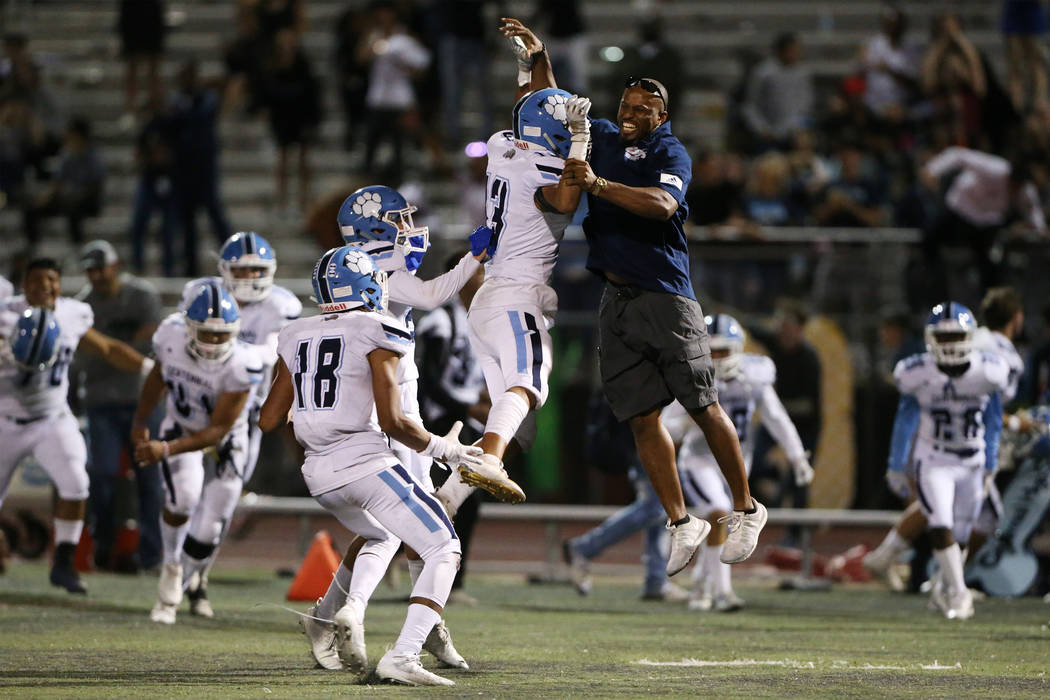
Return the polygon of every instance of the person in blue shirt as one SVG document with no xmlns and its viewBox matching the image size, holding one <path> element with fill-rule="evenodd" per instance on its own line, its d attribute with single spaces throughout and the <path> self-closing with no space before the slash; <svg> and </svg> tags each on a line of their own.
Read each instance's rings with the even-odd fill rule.
<svg viewBox="0 0 1050 700">
<path fill-rule="evenodd" d="M 752 554 L 766 519 L 766 509 L 750 497 L 739 442 L 732 422 L 718 404 L 703 312 L 694 295 L 689 274 L 689 252 L 683 225 L 689 212 L 685 199 L 693 165 L 683 145 L 671 132 L 667 113 L 669 97 L 663 84 L 651 78 L 627 78 L 619 105 L 616 123 L 569 114 L 566 125 L 574 139 L 589 131 L 591 142 L 590 160 L 567 159 L 560 180 L 588 193 L 589 213 L 583 225 L 590 247 L 587 268 L 607 280 L 600 308 L 600 370 L 603 388 L 618 421 L 629 421 L 642 463 L 667 514 L 672 538 L 666 573 L 673 575 L 687 566 L 711 528 L 706 522 L 688 515 L 676 469 L 673 442 L 660 421 L 660 410 L 677 398 L 703 430 L 734 495 L 734 512 L 729 518 L 729 536 L 721 557 L 724 563 L 740 562 Z M 502 35 L 543 51 L 543 45 L 531 30 L 514 18 L 503 18 Z M 530 87 L 537 90 L 536 70 Z"/>
</svg>

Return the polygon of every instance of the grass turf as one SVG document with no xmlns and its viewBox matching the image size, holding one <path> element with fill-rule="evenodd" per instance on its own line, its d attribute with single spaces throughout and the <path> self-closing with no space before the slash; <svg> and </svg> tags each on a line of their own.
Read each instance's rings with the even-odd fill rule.
<svg viewBox="0 0 1050 700">
<path fill-rule="evenodd" d="M 471 671 L 440 671 L 457 683 L 455 688 L 416 689 L 357 684 L 346 674 L 315 670 L 294 615 L 278 608 L 289 581 L 258 570 L 219 571 L 208 590 L 218 616 L 213 620 L 193 619 L 184 608 L 175 627 L 152 624 L 147 614 L 156 594 L 154 577 L 88 576 L 89 597 L 74 597 L 49 586 L 42 564 L 14 564 L 0 581 L 0 697 L 254 697 L 393 697 L 410 693 L 460 697 L 804 697 L 1050 697 L 1050 634 L 1045 627 L 1050 609 L 1037 599 L 984 601 L 972 621 L 950 622 L 926 610 L 926 599 L 865 588 L 838 588 L 829 593 L 786 592 L 740 585 L 749 606 L 737 614 L 691 613 L 681 604 L 639 602 L 636 583 L 600 580 L 592 596 L 580 599 L 569 587 L 528 585 L 518 576 L 472 576 L 469 591 L 482 602 L 475 608 L 451 607 L 446 614 L 458 648 L 471 664 Z M 372 663 L 392 643 L 403 620 L 404 603 L 381 587 L 367 613 L 367 635 Z M 437 671 L 432 659 L 424 655 L 424 665 Z"/>
</svg>

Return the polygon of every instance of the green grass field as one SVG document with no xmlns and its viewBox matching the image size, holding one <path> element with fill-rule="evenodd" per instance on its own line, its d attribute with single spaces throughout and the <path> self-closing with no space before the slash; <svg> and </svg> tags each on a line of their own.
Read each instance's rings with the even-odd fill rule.
<svg viewBox="0 0 1050 700">
<path fill-rule="evenodd" d="M 471 671 L 447 671 L 456 688 L 415 689 L 354 684 L 348 675 L 314 669 L 294 615 L 278 608 L 289 581 L 259 570 L 218 571 L 209 590 L 219 617 L 209 621 L 182 614 L 173 629 L 150 623 L 147 614 L 155 595 L 155 579 L 92 575 L 88 598 L 70 596 L 46 585 L 46 569 L 41 564 L 15 564 L 0 581 L 0 697 L 210 697 L 251 698 L 420 695 L 464 697 L 869 697 L 1050 697 L 1050 633 L 1046 628 L 1050 608 L 1037 599 L 985 601 L 972 621 L 949 622 L 926 610 L 926 599 L 858 587 L 825 593 L 782 592 L 763 587 L 738 586 L 749 605 L 744 611 L 729 615 L 690 613 L 682 605 L 638 601 L 636 583 L 602 580 L 589 598 L 580 598 L 568 587 L 526 585 L 520 576 L 472 576 L 470 592 L 482 602 L 477 608 L 450 607 L 446 615 L 457 645 L 471 665 Z M 372 663 L 393 641 L 403 619 L 404 605 L 381 586 L 365 621 Z"/>
</svg>

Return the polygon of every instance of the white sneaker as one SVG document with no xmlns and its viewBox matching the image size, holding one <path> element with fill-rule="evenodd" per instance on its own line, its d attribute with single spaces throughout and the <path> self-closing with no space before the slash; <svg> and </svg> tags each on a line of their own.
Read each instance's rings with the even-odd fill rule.
<svg viewBox="0 0 1050 700">
<path fill-rule="evenodd" d="M 419 685 L 436 686 L 454 686 L 455 682 L 437 675 L 423 668 L 418 654 L 410 655 L 397 655 L 393 650 L 389 650 L 382 656 L 375 670 L 378 679 L 415 686 Z"/>
<path fill-rule="evenodd" d="M 432 629 L 423 645 L 423 649 L 433 655 L 439 662 L 448 667 L 469 670 L 469 666 L 462 655 L 455 649 L 445 621 L 441 619 Z"/>
<path fill-rule="evenodd" d="M 474 491 L 475 487 L 465 483 L 461 480 L 458 470 L 453 470 L 444 484 L 435 491 L 434 496 L 441 502 L 450 518 L 454 518 L 460 506 Z"/>
<path fill-rule="evenodd" d="M 173 625 L 176 621 L 177 605 L 170 605 L 158 600 L 151 611 L 150 616 L 151 621 L 169 625 Z"/>
<path fill-rule="evenodd" d="M 969 590 L 964 588 L 963 590 L 956 594 L 948 596 L 948 605 L 944 615 L 949 619 L 967 619 L 972 618 L 975 614 L 972 595 Z"/>
<path fill-rule="evenodd" d="M 706 592 L 694 592 L 691 596 L 687 606 L 689 610 L 706 612 L 712 610 L 713 606 L 713 598 Z"/>
<path fill-rule="evenodd" d="M 744 605 L 744 600 L 739 598 L 734 592 L 730 591 L 722 595 L 714 596 L 712 609 L 717 612 L 721 612 L 725 613 L 739 611 Z"/>
<path fill-rule="evenodd" d="M 756 500 L 752 499 L 756 511 L 750 514 L 734 510 L 731 514 L 721 517 L 719 522 L 728 521 L 728 536 L 720 556 L 720 562 L 728 564 L 738 563 L 750 557 L 757 545 L 758 537 L 767 520 L 767 512 L 765 507 Z"/>
<path fill-rule="evenodd" d="M 672 525 L 669 520 L 665 526 L 670 532 L 670 546 L 666 572 L 669 577 L 673 576 L 686 568 L 693 559 L 700 546 L 709 533 L 711 528 L 710 523 L 689 514 L 688 521 L 680 525 Z"/>
<path fill-rule="evenodd" d="M 181 602 L 183 594 L 183 589 L 182 566 L 178 563 L 166 563 L 162 565 L 158 585 L 158 597 L 160 602 L 173 606 L 178 606 Z"/>
<path fill-rule="evenodd" d="M 586 596 L 591 592 L 593 584 L 589 568 L 590 560 L 577 553 L 572 546 L 570 540 L 565 540 L 562 544 L 563 559 L 568 567 L 570 580 L 579 595 Z"/>
<path fill-rule="evenodd" d="M 336 648 L 339 658 L 345 669 L 357 675 L 363 675 L 367 670 L 368 664 L 363 621 L 363 613 L 354 601 L 348 601 L 336 614 L 334 618 L 335 628 Z"/>
<path fill-rule="evenodd" d="M 339 658 L 336 646 L 335 624 L 315 619 L 317 607 L 321 603 L 319 598 L 318 603 L 310 608 L 305 613 L 311 617 L 299 617 L 300 624 L 311 645 L 311 653 L 316 662 L 323 668 L 329 670 L 342 670 L 343 665 Z"/>
<path fill-rule="evenodd" d="M 503 502 L 512 503 L 520 503 L 526 500 L 525 493 L 517 483 L 510 479 L 505 470 L 501 460 L 493 455 L 484 454 L 480 465 L 474 466 L 459 465 L 459 472 L 461 480 L 466 484 L 483 489 Z"/>
</svg>

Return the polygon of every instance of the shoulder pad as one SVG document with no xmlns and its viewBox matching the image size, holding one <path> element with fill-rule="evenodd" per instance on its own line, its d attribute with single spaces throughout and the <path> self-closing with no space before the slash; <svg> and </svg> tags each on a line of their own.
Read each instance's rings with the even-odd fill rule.
<svg viewBox="0 0 1050 700">
<path fill-rule="evenodd" d="M 776 367 L 771 358 L 761 355 L 746 353 L 742 356 L 742 372 L 748 382 L 752 384 L 766 384 L 773 385 L 776 381 Z"/>
</svg>

